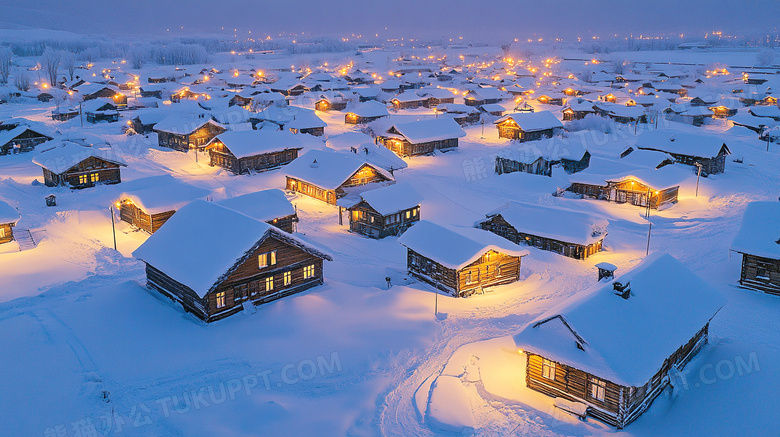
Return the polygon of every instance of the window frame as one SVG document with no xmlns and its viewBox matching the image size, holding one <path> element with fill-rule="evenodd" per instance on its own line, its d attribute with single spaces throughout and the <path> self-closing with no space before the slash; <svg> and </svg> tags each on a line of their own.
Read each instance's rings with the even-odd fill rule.
<svg viewBox="0 0 780 437">
<path fill-rule="evenodd" d="M 269 276 L 265 278 L 265 291 L 274 291 L 274 278 L 273 276 Z"/>
<path fill-rule="evenodd" d="M 303 275 L 304 279 L 310 279 L 314 277 L 315 275 L 315 266 L 316 265 L 313 264 L 306 266 L 303 267 Z"/>
<path fill-rule="evenodd" d="M 606 381 L 594 377 L 590 377 L 588 381 L 589 386 L 588 395 L 591 398 L 600 402 L 605 402 L 606 394 Z"/>
<path fill-rule="evenodd" d="M 224 291 L 220 291 L 215 294 L 215 298 L 216 308 L 219 309 L 226 307 L 226 294 Z"/>
<path fill-rule="evenodd" d="M 550 360 L 543 358 L 542 365 L 542 377 L 549 380 L 554 381 L 556 380 L 556 367 L 557 369 L 556 363 Z"/>
<path fill-rule="evenodd" d="M 283 273 L 283 286 L 288 286 L 291 284 L 292 280 L 292 276 L 291 271 L 287 271 Z"/>
</svg>

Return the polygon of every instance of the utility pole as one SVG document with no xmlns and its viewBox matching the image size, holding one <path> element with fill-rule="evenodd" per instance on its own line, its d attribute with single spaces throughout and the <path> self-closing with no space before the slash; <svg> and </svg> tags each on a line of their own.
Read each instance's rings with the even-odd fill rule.
<svg viewBox="0 0 780 437">
<path fill-rule="evenodd" d="M 80 122 L 82 128 L 83 126 L 83 115 L 82 106 L 82 102 L 79 102 L 79 110 Z"/>
<path fill-rule="evenodd" d="M 650 222 L 648 231 L 647 244 L 646 251 L 646 255 L 649 255 L 649 249 L 651 234 L 652 226 L 652 222 Z"/>
<path fill-rule="evenodd" d="M 114 248 L 115 252 L 117 250 L 117 246 L 115 228 L 115 223 L 113 205 L 109 208 L 111 215 L 112 228 L 113 240 Z"/>
<path fill-rule="evenodd" d="M 702 164 L 696 162 L 695 165 L 697 168 L 697 180 L 695 193 L 695 197 L 698 197 L 699 182 L 702 168 Z"/>
<path fill-rule="evenodd" d="M 438 314 L 438 290 L 434 290 L 435 296 L 435 316 L 439 315 Z"/>
<path fill-rule="evenodd" d="M 649 218 L 650 212 L 650 200 L 651 192 L 649 186 L 648 189 L 646 199 L 646 218 Z"/>
</svg>

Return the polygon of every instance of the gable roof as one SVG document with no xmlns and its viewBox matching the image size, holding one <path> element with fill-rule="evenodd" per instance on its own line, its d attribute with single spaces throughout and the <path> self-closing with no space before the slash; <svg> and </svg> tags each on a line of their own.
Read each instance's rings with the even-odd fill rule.
<svg viewBox="0 0 780 437">
<path fill-rule="evenodd" d="M 514 336 L 515 345 L 520 349 L 578 369 L 620 385 L 640 388 L 655 375 L 668 357 L 685 344 L 706 325 L 725 303 L 723 296 L 674 258 L 664 253 L 654 253 L 643 260 L 633 269 L 617 278 L 623 284 L 630 283 L 630 297 L 626 300 L 614 294 L 613 282 L 599 283 L 577 294 L 534 320 Z"/>
<path fill-rule="evenodd" d="M 514 256 L 525 256 L 530 253 L 516 244 L 490 232 L 481 229 L 466 227 L 445 226 L 428 221 L 422 220 L 407 230 L 398 240 L 400 244 L 450 269 L 460 270 L 473 262 L 490 250 Z"/>
<path fill-rule="evenodd" d="M 225 127 L 212 119 L 208 113 L 202 112 L 200 113 L 174 113 L 158 122 L 153 129 L 155 131 L 170 133 L 181 135 L 191 134 L 207 124 L 211 124 L 218 127 L 224 128 Z"/>
<path fill-rule="evenodd" d="M 211 291 L 236 265 L 240 260 L 261 242 L 270 237 L 274 237 L 323 259 L 331 260 L 331 256 L 297 237 L 287 233 L 264 222 L 212 202 L 196 200 L 183 207 L 167 221 L 165 225 L 147 239 L 132 255 L 137 258 L 153 266 L 178 282 L 190 288 L 201 298 Z M 220 232 L 202 232 L 203 225 L 218 223 L 221 228 Z M 191 237 L 198 234 L 198 238 Z"/>
<path fill-rule="evenodd" d="M 1 200 L 0 201 L 0 224 L 16 224 L 20 220 L 21 216 L 19 212 L 13 207 L 9 204 Z"/>
<path fill-rule="evenodd" d="M 282 190 L 276 189 L 267 189 L 222 200 L 215 203 L 228 208 L 234 210 L 258 220 L 266 222 L 279 218 L 290 216 L 296 213 L 295 209 Z"/>
<path fill-rule="evenodd" d="M 565 209 L 513 202 L 509 202 L 503 206 L 487 214 L 488 218 L 499 215 L 516 230 L 522 233 L 539 236 L 564 242 L 587 246 L 603 239 L 607 233 L 607 220 L 583 213 Z"/>
<path fill-rule="evenodd" d="M 390 180 L 394 180 L 393 176 L 379 166 L 367 162 L 357 155 L 349 153 L 337 153 L 332 151 L 310 150 L 284 167 L 286 176 L 310 183 L 326 190 L 334 190 L 340 186 L 364 166 L 369 166 Z"/>
<path fill-rule="evenodd" d="M 53 138 L 36 131 L 25 125 L 20 125 L 10 130 L 4 131 L 0 131 L 0 146 L 6 145 L 15 139 L 29 130 L 30 131 L 45 137 L 50 140 Z"/>
<path fill-rule="evenodd" d="M 48 142 L 38 146 L 40 153 L 33 157 L 32 162 L 57 174 L 65 173 L 86 159 L 93 157 L 101 159 L 108 162 L 122 166 L 126 166 L 123 160 L 120 159 L 117 151 L 110 146 L 97 147 L 93 146 L 84 146 L 69 140 L 63 140 L 60 142 Z"/>
<path fill-rule="evenodd" d="M 425 119 L 413 122 L 393 124 L 387 131 L 394 130 L 412 144 L 417 144 L 449 139 L 465 137 L 467 133 L 453 119 L 445 117 L 431 119 Z"/>
<path fill-rule="evenodd" d="M 752 202 L 748 204 L 743 215 L 741 227 L 731 246 L 731 250 L 738 252 L 776 260 L 780 260 L 780 213 L 780 201 L 767 201 L 765 202 Z"/>
<path fill-rule="evenodd" d="M 730 154 L 730 151 L 721 137 L 716 135 L 703 133 L 691 133 L 674 130 L 657 129 L 643 134 L 637 137 L 636 144 L 636 148 L 643 149 L 656 150 L 674 154 L 705 158 L 712 158 L 718 156 L 723 148 L 726 154 Z"/>
<path fill-rule="evenodd" d="M 521 112 L 508 114 L 493 122 L 497 124 L 506 120 L 511 119 L 525 132 L 531 132 L 559 128 L 563 128 L 563 125 L 559 119 L 549 111 L 541 111 L 537 112 Z"/>
<path fill-rule="evenodd" d="M 392 185 L 360 193 L 360 197 L 372 207 L 375 211 L 384 216 L 396 213 L 400 211 L 412 208 L 420 204 L 424 198 L 408 183 L 397 183 Z"/>
<path fill-rule="evenodd" d="M 301 143 L 296 136 L 288 131 L 273 131 L 264 129 L 262 130 L 232 131 L 228 131 L 221 134 L 212 139 L 206 146 L 207 149 L 214 146 L 218 141 L 223 143 L 232 154 L 237 158 L 241 158 L 266 153 L 281 151 L 288 149 L 302 149 Z"/>
<path fill-rule="evenodd" d="M 208 190 L 196 187 L 181 181 L 170 175 L 156 176 L 133 180 L 122 184 L 124 190 L 119 197 L 120 200 L 129 199 L 138 207 L 148 214 L 155 214 L 179 209 L 191 201 L 205 197 L 209 194 Z"/>
</svg>

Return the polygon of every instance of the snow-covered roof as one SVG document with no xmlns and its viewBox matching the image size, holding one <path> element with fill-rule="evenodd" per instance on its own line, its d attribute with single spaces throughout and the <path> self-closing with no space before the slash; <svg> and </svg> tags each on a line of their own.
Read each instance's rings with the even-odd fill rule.
<svg viewBox="0 0 780 437">
<path fill-rule="evenodd" d="M 177 210 L 193 200 L 204 198 L 209 194 L 208 190 L 192 186 L 169 175 L 161 175 L 134 180 L 121 184 L 124 190 L 119 197 L 120 200 L 130 199 L 138 207 L 148 214 L 156 214 L 173 210 Z"/>
<path fill-rule="evenodd" d="M 370 100 L 365 102 L 355 104 L 347 110 L 347 113 L 353 113 L 361 117 L 375 117 L 386 116 L 389 114 L 386 105 L 380 102 L 374 100 Z"/>
<path fill-rule="evenodd" d="M 41 134 L 41 133 L 36 131 L 25 125 L 20 125 L 12 129 L 4 131 L 0 131 L 0 146 L 7 144 L 26 132 L 29 130 Z M 51 137 L 48 138 L 51 139 Z"/>
<path fill-rule="evenodd" d="M 750 202 L 744 213 L 741 227 L 731 246 L 731 250 L 738 252 L 776 260 L 780 260 L 780 202 L 776 201 Z"/>
<path fill-rule="evenodd" d="M 266 223 L 212 202 L 196 200 L 183 207 L 175 214 L 154 234 L 133 252 L 133 256 L 153 266 L 178 282 L 190 288 L 202 299 L 236 264 L 238 260 L 269 236 L 275 236 L 308 252 L 325 259 L 332 259 L 329 255 L 298 238 Z M 221 232 L 203 232 L 204 226 L 218 225 Z"/>
<path fill-rule="evenodd" d="M 668 357 L 685 344 L 708 323 L 725 303 L 723 296 L 671 256 L 663 253 L 653 253 L 634 268 L 616 279 L 622 284 L 630 284 L 630 295 L 628 300 L 614 294 L 613 282 L 599 283 L 567 300 L 534 320 L 514 336 L 515 345 L 524 351 L 540 355 L 555 362 L 562 363 L 623 386 L 640 387 L 647 383 L 660 369 Z"/>
<path fill-rule="evenodd" d="M 288 131 L 274 131 L 262 129 L 264 130 L 230 131 L 225 132 L 212 139 L 206 146 L 207 149 L 219 142 L 225 145 L 236 158 L 241 158 L 266 153 L 281 151 L 288 149 L 298 149 L 302 148 L 301 143 L 296 136 Z"/>
<path fill-rule="evenodd" d="M 18 211 L 13 207 L 4 201 L 0 200 L 0 224 L 15 224 L 19 221 L 21 217 Z"/>
<path fill-rule="evenodd" d="M 271 106 L 257 113 L 253 114 L 251 118 L 263 121 L 269 121 L 288 128 L 304 129 L 309 128 L 321 128 L 326 127 L 326 123 L 316 115 L 315 111 L 309 109 L 293 106 L 282 108 L 275 106 Z"/>
<path fill-rule="evenodd" d="M 286 176 L 310 183 L 323 189 L 330 190 L 336 189 L 360 169 L 366 165 L 370 166 L 390 180 L 394 180 L 393 176 L 382 168 L 374 164 L 367 162 L 358 155 L 349 153 L 338 153 L 333 151 L 319 150 L 310 150 L 283 168 Z"/>
<path fill-rule="evenodd" d="M 116 150 L 107 145 L 99 147 L 95 146 L 84 146 L 71 141 L 64 140 L 62 141 L 53 141 L 41 144 L 37 149 L 41 151 L 32 158 L 32 162 L 57 174 L 61 174 L 69 170 L 86 159 L 92 157 L 96 157 L 115 164 L 126 166 L 125 162 L 120 158 Z"/>
<path fill-rule="evenodd" d="M 607 220 L 584 213 L 558 208 L 513 202 L 509 203 L 487 214 L 487 217 L 500 216 L 519 232 L 579 245 L 589 245 L 603 239 L 607 233 Z"/>
<path fill-rule="evenodd" d="M 545 130 L 557 128 L 563 128 L 562 122 L 549 111 L 540 111 L 538 112 L 521 112 L 508 114 L 495 121 L 496 124 L 504 121 L 511 118 L 524 132 L 529 132 Z"/>
<path fill-rule="evenodd" d="M 360 197 L 379 213 L 384 216 L 396 213 L 400 211 L 412 208 L 420 204 L 424 198 L 408 183 L 398 183 L 392 185 L 372 190 L 366 191 L 360 194 Z"/>
<path fill-rule="evenodd" d="M 207 124 L 212 124 L 219 127 L 224 127 L 212 119 L 208 113 L 175 113 L 156 123 L 153 130 L 181 135 L 190 134 Z"/>
<path fill-rule="evenodd" d="M 513 256 L 523 256 L 528 255 L 529 251 L 493 233 L 478 228 L 448 226 L 437 224 L 426 220 L 422 220 L 407 230 L 398 240 L 400 244 L 448 268 L 459 270 L 467 266 L 491 250 Z"/>
<path fill-rule="evenodd" d="M 226 199 L 216 202 L 220 205 L 265 222 L 275 219 L 292 215 L 296 213 L 294 208 L 291 203 L 286 197 L 283 191 L 278 189 L 267 189 Z"/>
<path fill-rule="evenodd" d="M 467 99 L 483 100 L 502 99 L 506 96 L 502 91 L 497 88 L 493 87 L 481 87 L 469 90 L 464 98 Z"/>
<path fill-rule="evenodd" d="M 636 142 L 636 146 L 641 149 L 647 149 L 663 151 L 668 153 L 707 158 L 716 157 L 725 145 L 724 140 L 719 136 L 713 134 L 681 132 L 677 130 L 657 129 L 638 136 Z M 725 147 L 728 155 L 728 147 Z"/>
<path fill-rule="evenodd" d="M 456 138 L 460 138 L 466 136 L 465 131 L 453 119 L 442 117 L 433 119 L 425 119 L 413 122 L 393 124 L 389 130 L 393 129 L 412 144 L 417 144 Z"/>
</svg>

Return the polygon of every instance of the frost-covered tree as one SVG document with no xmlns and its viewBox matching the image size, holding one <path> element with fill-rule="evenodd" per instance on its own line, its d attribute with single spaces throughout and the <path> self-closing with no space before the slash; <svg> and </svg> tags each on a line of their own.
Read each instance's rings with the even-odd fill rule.
<svg viewBox="0 0 780 437">
<path fill-rule="evenodd" d="M 8 83 L 8 79 L 10 74 L 11 66 L 12 54 L 12 50 L 8 47 L 2 47 L 0 50 L 0 83 Z"/>
<path fill-rule="evenodd" d="M 76 68 L 76 56 L 74 53 L 67 51 L 69 52 L 63 52 L 61 57 L 61 61 L 63 66 L 66 70 L 69 76 L 69 80 L 73 81 L 74 77 Z"/>
<path fill-rule="evenodd" d="M 129 54 L 129 58 L 132 69 L 141 69 L 145 62 L 149 50 L 142 47 L 134 47 Z"/>
<path fill-rule="evenodd" d="M 16 88 L 20 91 L 29 91 L 30 87 L 30 79 L 29 74 L 25 71 L 17 68 L 14 75 L 14 84 Z"/>
<path fill-rule="evenodd" d="M 768 48 L 762 50 L 758 52 L 757 57 L 757 64 L 760 66 L 769 66 L 773 64 L 775 59 L 775 52 L 772 48 Z"/>
<path fill-rule="evenodd" d="M 58 71 L 62 58 L 62 54 L 48 46 L 42 54 L 40 63 L 45 74 L 52 88 L 57 86 Z"/>
</svg>

